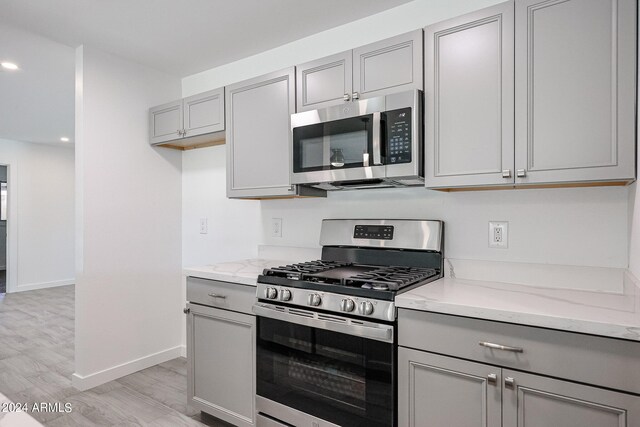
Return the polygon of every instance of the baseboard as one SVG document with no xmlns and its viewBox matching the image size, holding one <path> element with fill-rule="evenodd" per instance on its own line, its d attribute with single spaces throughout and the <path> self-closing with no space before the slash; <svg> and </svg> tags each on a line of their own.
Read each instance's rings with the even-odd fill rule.
<svg viewBox="0 0 640 427">
<path fill-rule="evenodd" d="M 46 282 L 18 285 L 13 292 L 19 292 L 35 290 L 55 287 L 62 286 L 71 285 L 75 284 L 75 279 L 65 279 L 67 280 L 62 280 Z"/>
<path fill-rule="evenodd" d="M 187 356 L 186 349 L 186 345 L 181 345 L 180 347 L 180 351 L 181 357 L 182 357 L 186 358 Z"/>
<path fill-rule="evenodd" d="M 172 348 L 140 358 L 91 374 L 83 376 L 76 373 L 72 374 L 72 385 L 80 391 L 84 391 L 108 382 L 136 372 L 181 356 L 182 352 L 183 346 L 177 346 Z"/>
</svg>

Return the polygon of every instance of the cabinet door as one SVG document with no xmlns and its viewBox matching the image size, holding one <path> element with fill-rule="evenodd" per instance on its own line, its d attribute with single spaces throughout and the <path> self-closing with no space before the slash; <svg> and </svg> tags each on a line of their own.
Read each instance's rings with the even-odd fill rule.
<svg viewBox="0 0 640 427">
<path fill-rule="evenodd" d="M 285 70 L 226 87 L 226 110 L 227 172 L 227 197 L 269 197 L 294 195 L 294 187 L 290 185 L 292 136 L 290 126 L 290 116 L 294 109 L 295 102 L 294 91 L 294 69 L 290 68 Z"/>
<path fill-rule="evenodd" d="M 425 28 L 425 82 L 426 116 L 425 185 L 430 188 L 513 184 L 514 146 L 514 2 L 507 2 L 430 26 Z"/>
<path fill-rule="evenodd" d="M 636 0 L 516 0 L 516 21 L 516 167 L 519 171 L 516 184 L 525 184 L 634 179 L 635 173 L 635 138 Z"/>
<path fill-rule="evenodd" d="M 238 426 L 255 426 L 255 360 L 256 322 L 254 316 L 188 303 L 189 313 L 187 323 L 188 391 L 188 399 L 191 406 Z"/>
<path fill-rule="evenodd" d="M 399 425 L 404 427 L 443 426 L 470 427 L 501 427 L 501 369 L 492 366 L 471 362 L 400 347 L 398 353 L 398 389 Z"/>
<path fill-rule="evenodd" d="M 596 427 L 640 427 L 640 397 L 612 391 L 514 371 L 504 370 L 503 401 L 503 427 L 548 427 L 552 426 L 573 427 L 591 426 Z"/>
<path fill-rule="evenodd" d="M 185 136 L 187 137 L 216 132 L 224 130 L 224 87 L 189 97 L 183 100 L 184 116 L 184 126 Z"/>
<path fill-rule="evenodd" d="M 423 90 L 423 33 L 421 29 L 361 47 L 353 50 L 353 88 L 360 98 L 368 98 L 415 89 Z"/>
<path fill-rule="evenodd" d="M 149 129 L 149 137 L 151 145 L 182 138 L 183 120 L 182 99 L 176 101 L 152 108 L 149 111 L 150 124 Z"/>
<path fill-rule="evenodd" d="M 350 100 L 352 89 L 352 50 L 296 66 L 297 104 L 297 112 L 319 109 L 343 103 Z"/>
</svg>

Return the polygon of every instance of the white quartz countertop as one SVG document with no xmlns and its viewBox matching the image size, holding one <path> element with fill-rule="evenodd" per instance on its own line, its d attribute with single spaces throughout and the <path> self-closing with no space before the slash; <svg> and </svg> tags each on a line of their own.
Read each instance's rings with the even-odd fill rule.
<svg viewBox="0 0 640 427">
<path fill-rule="evenodd" d="M 608 293 L 604 292 L 528 286 L 505 283 L 444 278 L 417 288 L 396 297 L 396 307 L 520 324 L 640 341 L 640 288 L 637 280 L 627 271 L 624 278 L 624 289 L 622 293 Z"/>
<path fill-rule="evenodd" d="M 184 276 L 192 277 L 238 283 L 245 285 L 256 286 L 258 275 L 262 274 L 264 269 L 283 265 L 290 263 L 289 261 L 266 259 L 248 259 L 202 266 L 190 267 L 183 269 Z"/>
</svg>

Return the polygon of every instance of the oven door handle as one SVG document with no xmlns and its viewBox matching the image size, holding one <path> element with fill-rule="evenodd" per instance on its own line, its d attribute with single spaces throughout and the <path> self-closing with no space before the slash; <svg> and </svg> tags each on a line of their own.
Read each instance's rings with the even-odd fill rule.
<svg viewBox="0 0 640 427">
<path fill-rule="evenodd" d="M 373 115 L 372 137 L 373 153 L 373 165 L 375 166 L 382 165 L 382 156 L 381 133 L 381 113 L 376 111 Z"/>
<path fill-rule="evenodd" d="M 392 343 L 394 339 L 393 335 L 394 329 L 392 325 L 368 323 L 358 324 L 354 323 L 351 319 L 341 318 L 345 323 L 319 318 L 318 313 L 305 311 L 300 311 L 304 315 L 295 314 L 295 310 L 291 311 L 287 308 L 282 309 L 280 306 L 273 306 L 268 304 L 256 303 L 253 307 L 253 312 L 258 316 L 297 324 L 314 328 L 327 330 L 331 331 L 374 340 Z"/>
</svg>

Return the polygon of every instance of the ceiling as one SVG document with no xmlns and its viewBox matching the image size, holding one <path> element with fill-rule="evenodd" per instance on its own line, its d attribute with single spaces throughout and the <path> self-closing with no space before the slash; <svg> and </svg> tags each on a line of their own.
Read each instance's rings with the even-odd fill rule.
<svg viewBox="0 0 640 427">
<path fill-rule="evenodd" d="M 69 47 L 19 29 L 0 24 L 0 61 L 13 61 L 21 68 L 16 71 L 7 71 L 0 69 L 0 138 L 29 142 L 56 144 L 70 144 L 60 142 L 60 137 L 69 137 L 73 143 L 74 124 L 75 50 Z"/>
<path fill-rule="evenodd" d="M 74 123 L 75 47 L 86 44 L 179 77 L 183 77 L 243 58 L 293 41 L 403 4 L 410 0 L 123 0 L 0 0 L 0 61 L 10 60 L 18 64 L 21 70 L 13 72 L 0 70 L 0 138 L 51 144 L 73 144 Z M 71 143 L 60 143 L 62 136 L 70 137 Z"/>
<path fill-rule="evenodd" d="M 0 22 L 20 27 L 72 47 L 87 44 L 174 75 L 182 77 L 222 65 L 355 20 L 395 7 L 410 0 L 153 0 L 0 0 Z"/>
</svg>

